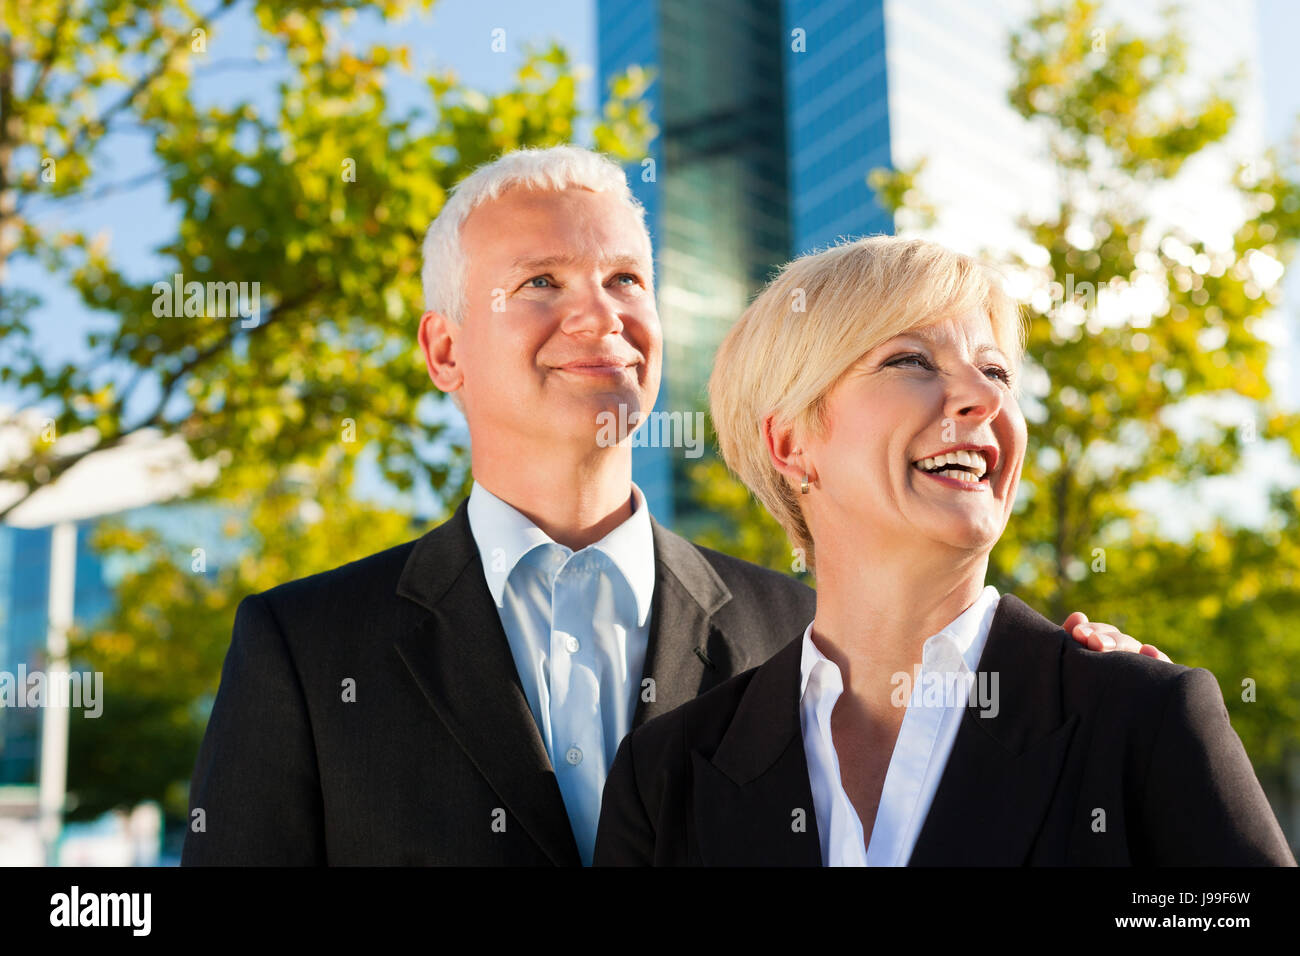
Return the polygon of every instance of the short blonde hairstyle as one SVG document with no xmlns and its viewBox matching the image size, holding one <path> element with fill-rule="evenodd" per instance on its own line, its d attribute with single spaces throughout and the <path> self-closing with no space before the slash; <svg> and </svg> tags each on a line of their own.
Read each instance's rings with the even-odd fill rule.
<svg viewBox="0 0 1300 956">
<path fill-rule="evenodd" d="M 797 492 L 771 462 L 761 427 L 766 415 L 818 437 L 826 435 L 826 399 L 837 383 L 868 352 L 898 334 L 974 309 L 989 315 L 995 340 L 1017 371 L 1024 356 L 1026 329 L 1021 311 L 1003 289 L 995 272 L 975 259 L 924 240 L 875 236 L 842 243 L 797 259 L 785 266 L 738 320 L 719 347 L 709 385 L 711 412 L 723 460 L 784 528 L 792 543 L 803 550 L 808 567 L 815 567 L 814 547 Z"/>
</svg>

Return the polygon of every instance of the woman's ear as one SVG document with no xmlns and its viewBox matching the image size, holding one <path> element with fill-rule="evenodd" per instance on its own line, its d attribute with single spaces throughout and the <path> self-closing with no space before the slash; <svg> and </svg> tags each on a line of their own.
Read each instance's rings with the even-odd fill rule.
<svg viewBox="0 0 1300 956">
<path fill-rule="evenodd" d="M 796 430 L 792 425 L 777 420 L 774 413 L 769 413 L 762 421 L 762 433 L 772 466 L 798 487 L 806 477 L 810 481 L 815 481 L 815 471 L 801 447 Z"/>
<path fill-rule="evenodd" d="M 418 335 L 419 342 L 431 380 L 443 392 L 450 393 L 460 388 L 463 383 L 463 372 L 456 360 L 455 325 L 444 315 L 435 311 L 427 311 L 421 318 Z"/>
</svg>

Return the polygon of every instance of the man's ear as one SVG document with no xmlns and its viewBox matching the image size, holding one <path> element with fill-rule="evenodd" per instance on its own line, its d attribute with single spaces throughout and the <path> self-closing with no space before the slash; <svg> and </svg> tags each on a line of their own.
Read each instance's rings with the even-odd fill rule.
<svg viewBox="0 0 1300 956">
<path fill-rule="evenodd" d="M 441 313 L 431 310 L 423 314 L 420 321 L 418 336 L 419 342 L 431 380 L 442 392 L 451 393 L 460 388 L 463 383 L 463 370 L 457 361 L 456 335 L 459 330 L 458 326 Z"/>
<path fill-rule="evenodd" d="M 767 413 L 762 422 L 762 433 L 772 466 L 798 487 L 806 475 L 811 483 L 816 481 L 815 469 L 808 461 L 798 442 L 798 438 L 792 425 L 778 421 L 773 413 Z"/>
</svg>

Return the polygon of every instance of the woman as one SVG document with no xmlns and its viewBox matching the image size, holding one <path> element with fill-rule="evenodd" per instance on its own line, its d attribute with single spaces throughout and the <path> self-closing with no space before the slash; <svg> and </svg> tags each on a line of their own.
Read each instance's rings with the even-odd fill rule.
<svg viewBox="0 0 1300 956">
<path fill-rule="evenodd" d="M 837 246 L 791 263 L 743 315 L 719 350 L 709 390 L 722 456 L 784 527 L 818 577 L 813 623 L 770 661 L 638 729 L 623 741 L 607 780 L 595 856 L 596 864 L 815 865 L 1296 864 L 1228 718 L 1213 675 L 1138 654 L 1095 654 L 1017 599 L 984 584 L 990 552 L 1011 515 L 1026 446 L 1026 425 L 1015 398 L 1024 336 L 1017 308 L 976 261 L 919 240 L 877 237 Z"/>
</svg>

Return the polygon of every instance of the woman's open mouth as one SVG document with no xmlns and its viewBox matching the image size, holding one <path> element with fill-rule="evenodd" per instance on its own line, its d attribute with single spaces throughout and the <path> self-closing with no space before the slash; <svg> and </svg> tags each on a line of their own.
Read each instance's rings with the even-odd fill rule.
<svg viewBox="0 0 1300 956">
<path fill-rule="evenodd" d="M 957 490 L 980 491 L 986 490 L 989 485 L 987 464 L 984 454 L 977 450 L 961 450 L 929 458 L 921 459 L 913 463 L 913 467 L 927 476 Z"/>
</svg>

